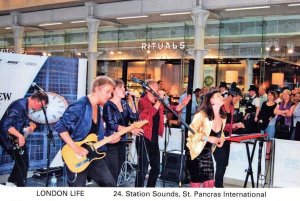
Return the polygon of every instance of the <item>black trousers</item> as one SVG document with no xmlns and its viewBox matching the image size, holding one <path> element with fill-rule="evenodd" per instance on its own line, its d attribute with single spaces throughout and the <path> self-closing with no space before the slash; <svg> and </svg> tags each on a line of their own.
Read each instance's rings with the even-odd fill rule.
<svg viewBox="0 0 300 201">
<path fill-rule="evenodd" d="M 19 149 L 12 149 L 8 150 L 8 153 L 12 158 L 15 162 L 11 173 L 8 179 L 8 182 L 12 182 L 13 183 L 17 186 L 19 187 L 23 187 L 26 185 L 28 168 L 29 168 L 29 162 L 28 151 L 26 145 L 23 148 L 22 146 L 23 153 L 21 153 Z"/>
<path fill-rule="evenodd" d="M 116 181 L 118 180 L 118 177 L 121 170 L 123 164 L 125 160 L 126 146 L 125 142 L 119 142 L 121 143 L 111 144 L 106 146 L 107 148 L 106 154 L 107 152 L 107 154 L 105 158 L 107 165 L 108 168 Z"/>
<path fill-rule="evenodd" d="M 96 160 L 92 161 L 90 165 L 83 171 L 79 173 L 75 173 L 71 172 L 67 167 L 67 175 L 68 185 L 71 187 L 85 187 L 86 185 L 86 181 L 87 177 L 94 180 L 100 187 L 116 187 L 116 182 L 107 166 L 107 165 L 104 159 L 99 159 L 101 160 Z"/>
<path fill-rule="evenodd" d="M 137 175 L 135 183 L 135 187 L 144 187 L 144 185 L 145 177 L 148 172 L 149 162 L 150 164 L 150 170 L 148 179 L 147 183 L 147 187 L 155 187 L 160 171 L 160 154 L 158 142 L 155 143 L 150 141 L 142 136 L 138 136 L 136 140 L 136 146 L 138 158 L 138 168 Z M 149 161 L 148 159 L 149 156 Z"/>
<path fill-rule="evenodd" d="M 223 181 L 226 169 L 228 165 L 230 152 L 230 142 L 226 141 L 225 141 L 222 147 L 217 147 L 213 153 L 216 164 L 215 181 L 215 187 L 222 188 L 224 188 L 223 183 Z"/>
</svg>

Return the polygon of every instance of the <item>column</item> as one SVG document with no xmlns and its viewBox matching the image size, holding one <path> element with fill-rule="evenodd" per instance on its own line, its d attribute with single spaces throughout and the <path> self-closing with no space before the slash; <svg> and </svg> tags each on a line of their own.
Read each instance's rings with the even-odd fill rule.
<svg viewBox="0 0 300 201">
<path fill-rule="evenodd" d="M 192 14 L 191 16 L 193 21 L 195 33 L 194 36 L 194 49 L 193 56 L 195 61 L 194 76 L 193 88 L 201 88 L 203 85 L 204 68 L 203 70 L 204 59 L 205 55 L 208 53 L 208 49 L 204 49 L 205 30 L 205 26 L 207 19 L 209 15 L 209 11 L 207 10 L 202 9 L 202 6 L 198 6 L 192 10 Z"/>
<path fill-rule="evenodd" d="M 18 54 L 21 54 L 22 52 L 23 34 L 24 32 L 24 27 L 22 26 L 12 26 L 13 33 L 14 37 L 14 52 Z"/>
<path fill-rule="evenodd" d="M 20 13 L 16 11 L 14 11 L 10 13 L 12 22 L 11 20 L 12 27 L 14 38 L 14 52 L 18 54 L 21 54 L 22 52 L 23 34 L 24 32 L 24 27 L 19 25 L 20 19 Z"/>
<path fill-rule="evenodd" d="M 246 62 L 245 80 L 245 91 L 246 93 L 249 88 L 252 83 L 253 85 L 253 66 L 257 61 L 258 60 L 253 60 L 247 59 Z"/>
<path fill-rule="evenodd" d="M 97 51 L 97 42 L 98 30 L 100 22 L 100 21 L 101 20 L 90 17 L 88 17 L 87 20 L 88 31 L 89 33 L 88 50 L 87 54 L 88 60 L 88 66 L 87 85 L 87 91 L 89 94 L 92 90 L 92 85 L 93 81 L 96 77 L 97 73 L 97 57 L 102 53 L 98 52 Z"/>
</svg>

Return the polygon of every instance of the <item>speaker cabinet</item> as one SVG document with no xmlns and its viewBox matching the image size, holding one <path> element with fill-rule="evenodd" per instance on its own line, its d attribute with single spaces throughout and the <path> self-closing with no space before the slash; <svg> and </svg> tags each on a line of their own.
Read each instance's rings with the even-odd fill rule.
<svg viewBox="0 0 300 201">
<path fill-rule="evenodd" d="M 162 163 L 162 167 L 160 179 L 175 182 L 179 182 L 180 166 L 180 159 L 181 155 L 177 153 L 169 153 L 167 152 L 164 156 L 163 154 Z M 182 176 L 183 180 L 185 177 L 185 156 L 183 156 Z M 164 168 L 164 164 L 166 164 L 165 166 Z M 166 162 L 165 160 L 166 157 Z"/>
</svg>

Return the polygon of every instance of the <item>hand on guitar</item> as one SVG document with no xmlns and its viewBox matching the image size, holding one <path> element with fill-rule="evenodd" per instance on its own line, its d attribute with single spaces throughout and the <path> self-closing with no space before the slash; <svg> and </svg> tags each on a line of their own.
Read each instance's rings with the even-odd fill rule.
<svg viewBox="0 0 300 201">
<path fill-rule="evenodd" d="M 77 155 L 83 157 L 87 156 L 88 152 L 88 150 L 80 146 L 78 146 L 76 145 L 73 150 L 76 154 Z"/>
<path fill-rule="evenodd" d="M 25 144 L 25 140 L 26 140 L 24 136 L 20 134 L 21 135 L 18 135 L 17 139 L 18 137 L 18 143 L 19 147 L 23 147 Z"/>
<path fill-rule="evenodd" d="M 144 133 L 143 129 L 139 128 L 135 128 L 131 130 L 131 133 L 136 136 L 140 136 L 144 134 Z"/>
<path fill-rule="evenodd" d="M 113 144 L 119 142 L 121 138 L 121 136 L 116 133 L 113 133 L 115 134 L 111 135 L 112 138 L 110 142 L 109 143 Z"/>
<path fill-rule="evenodd" d="M 33 133 L 37 126 L 35 123 L 31 122 L 30 122 L 28 127 L 27 127 L 23 129 L 24 133 L 26 136 L 32 133 Z"/>
</svg>

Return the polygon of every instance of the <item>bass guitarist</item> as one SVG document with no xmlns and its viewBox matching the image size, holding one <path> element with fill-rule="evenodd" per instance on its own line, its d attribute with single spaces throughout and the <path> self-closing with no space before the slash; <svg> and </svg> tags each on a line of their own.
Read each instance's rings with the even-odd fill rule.
<svg viewBox="0 0 300 201">
<path fill-rule="evenodd" d="M 75 143 L 82 140 L 92 133 L 97 134 L 100 141 L 104 138 L 104 127 L 100 112 L 100 106 L 103 106 L 110 98 L 115 86 L 114 80 L 106 76 L 99 76 L 93 81 L 92 92 L 88 95 L 83 97 L 71 104 L 64 113 L 60 120 L 56 123 L 55 128 L 64 142 L 75 152 L 78 157 L 85 157 L 89 154 L 87 149 Z M 107 166 L 105 160 L 93 160 L 90 164 L 84 171 L 78 173 L 72 172 L 67 166 L 67 173 L 68 185 L 71 187 L 85 187 L 87 178 L 93 179 L 100 187 L 116 187 L 116 182 Z M 121 138 L 117 136 L 113 141 L 116 142 Z M 101 147 L 99 151 L 104 151 L 105 147 Z"/>
<path fill-rule="evenodd" d="M 31 97 L 19 99 L 12 102 L 4 114 L 0 122 L 0 143 L 12 158 L 15 162 L 13 169 L 8 179 L 8 182 L 14 183 L 16 186 L 21 187 L 26 185 L 27 172 L 29 166 L 28 153 L 25 139 L 24 134 L 28 134 L 33 132 L 36 126 L 34 123 L 29 124 L 29 120 L 28 115 L 29 109 L 36 110 L 40 110 L 44 106 L 48 105 L 48 97 L 46 93 L 42 92 L 36 92 L 30 96 Z"/>
</svg>

